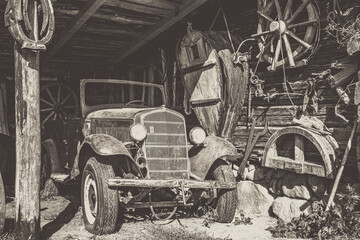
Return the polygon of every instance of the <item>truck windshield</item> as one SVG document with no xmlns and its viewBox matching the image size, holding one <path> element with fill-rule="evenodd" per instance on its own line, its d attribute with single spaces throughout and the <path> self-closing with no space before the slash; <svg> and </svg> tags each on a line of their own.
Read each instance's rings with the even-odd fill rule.
<svg viewBox="0 0 360 240">
<path fill-rule="evenodd" d="M 161 89 L 155 86 L 148 86 L 132 84 L 122 83 L 108 83 L 88 82 L 85 86 L 85 103 L 87 106 L 104 105 L 109 104 L 114 105 L 118 104 L 131 107 L 156 107 L 160 106 L 164 104 L 163 95 Z"/>
</svg>

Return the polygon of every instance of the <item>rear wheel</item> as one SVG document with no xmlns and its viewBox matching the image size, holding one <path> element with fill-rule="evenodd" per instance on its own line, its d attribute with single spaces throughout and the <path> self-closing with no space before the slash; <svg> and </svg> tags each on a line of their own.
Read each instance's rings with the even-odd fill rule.
<svg viewBox="0 0 360 240">
<path fill-rule="evenodd" d="M 217 193 L 217 198 L 212 201 L 210 205 L 215 211 L 215 215 L 214 217 L 216 221 L 224 223 L 230 223 L 233 219 L 235 214 L 237 203 L 237 198 L 236 189 L 230 190 L 220 189 Z M 235 182 L 236 180 L 234 175 L 229 165 L 222 165 L 216 162 L 215 163 L 208 175 L 208 179 L 211 180 L 230 182 Z"/>
<path fill-rule="evenodd" d="M 82 175 L 81 194 L 81 199 L 83 215 L 86 230 L 97 235 L 115 233 L 119 207 L 118 194 L 117 190 L 109 189 L 107 185 L 107 179 L 116 177 L 113 168 L 110 164 L 99 162 L 95 157 L 91 157 L 86 164 Z"/>
</svg>

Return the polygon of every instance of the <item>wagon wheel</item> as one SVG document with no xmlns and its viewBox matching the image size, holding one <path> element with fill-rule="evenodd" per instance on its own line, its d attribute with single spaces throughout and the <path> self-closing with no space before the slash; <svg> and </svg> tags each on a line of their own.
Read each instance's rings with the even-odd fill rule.
<svg viewBox="0 0 360 240">
<path fill-rule="evenodd" d="M 62 120 L 66 118 L 78 116 L 79 112 L 79 102 L 78 98 L 73 90 L 67 86 L 61 83 L 52 83 L 41 87 L 40 98 L 40 106 L 41 122 L 42 128 L 49 120 L 57 120 L 61 119 Z"/>
<path fill-rule="evenodd" d="M 273 71 L 283 64 L 289 64 L 291 68 L 296 66 L 296 60 L 299 60 L 306 53 L 314 48 L 317 40 L 317 36 L 319 28 L 319 14 L 317 9 L 313 2 L 309 0 L 293 1 L 295 0 L 273 0 L 267 2 L 257 13 L 259 16 L 259 21 L 257 30 L 257 34 L 252 35 L 252 37 L 258 38 L 258 44 L 264 60 L 272 65 L 267 69 Z"/>
</svg>

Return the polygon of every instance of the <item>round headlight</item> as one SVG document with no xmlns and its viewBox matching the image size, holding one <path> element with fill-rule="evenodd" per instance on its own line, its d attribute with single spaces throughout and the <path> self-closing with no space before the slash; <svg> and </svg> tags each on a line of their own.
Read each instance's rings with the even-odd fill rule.
<svg viewBox="0 0 360 240">
<path fill-rule="evenodd" d="M 147 131 L 144 125 L 138 123 L 133 125 L 130 128 L 130 136 L 133 140 L 138 142 L 142 141 L 146 138 L 147 134 Z"/>
<path fill-rule="evenodd" d="M 193 144 L 197 144 L 198 145 L 204 142 L 206 137 L 206 133 L 205 132 L 202 128 L 198 127 L 194 127 L 190 132 L 190 139 Z"/>
</svg>

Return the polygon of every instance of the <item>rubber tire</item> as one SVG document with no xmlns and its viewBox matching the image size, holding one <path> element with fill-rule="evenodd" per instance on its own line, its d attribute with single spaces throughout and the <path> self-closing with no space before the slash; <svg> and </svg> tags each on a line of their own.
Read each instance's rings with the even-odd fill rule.
<svg viewBox="0 0 360 240">
<path fill-rule="evenodd" d="M 222 190 L 218 191 L 218 197 L 214 201 L 211 206 L 212 206 L 216 213 L 215 217 L 215 221 L 223 223 L 229 223 L 233 220 L 237 206 L 237 189 L 231 190 Z M 214 167 L 213 165 L 212 170 L 210 173 L 210 178 L 214 180 L 221 181 L 232 182 L 236 182 L 236 179 L 229 165 L 222 165 L 215 162 Z"/>
<path fill-rule="evenodd" d="M 5 191 L 3 182 L 2 177 L 0 172 L 0 234 L 1 236 L 4 230 L 6 214 L 5 211 L 6 204 L 5 199 Z"/>
<path fill-rule="evenodd" d="M 115 174 L 112 166 L 98 161 L 95 157 L 91 157 L 87 162 L 84 169 L 82 177 L 81 190 L 81 200 L 83 216 L 85 227 L 88 232 L 98 235 L 114 233 L 116 231 L 116 227 L 118 218 L 119 205 L 118 194 L 117 190 L 115 190 L 108 188 L 107 181 L 110 178 L 115 178 Z M 85 178 L 90 174 L 92 174 L 96 185 L 97 191 L 97 198 L 98 200 L 95 220 L 93 224 L 89 223 L 86 214 L 84 207 L 84 188 Z"/>
</svg>

